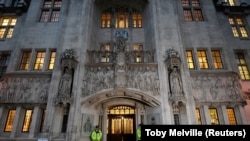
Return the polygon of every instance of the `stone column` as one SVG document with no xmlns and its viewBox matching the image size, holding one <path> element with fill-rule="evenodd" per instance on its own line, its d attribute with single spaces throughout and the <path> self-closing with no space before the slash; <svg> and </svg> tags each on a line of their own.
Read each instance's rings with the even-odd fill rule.
<svg viewBox="0 0 250 141">
<path fill-rule="evenodd" d="M 7 110 L 4 110 L 4 107 L 0 107 L 0 127 L 4 127 L 2 128 L 0 128 L 0 135 L 3 131 L 4 133 L 5 123 L 6 125 L 7 114 Z"/>
<path fill-rule="evenodd" d="M 222 112 L 222 115 L 224 123 L 220 123 L 223 124 L 229 125 L 229 123 L 227 111 L 226 105 L 221 105 L 220 108 Z"/>
<path fill-rule="evenodd" d="M 204 112 L 203 111 L 205 119 L 205 124 L 211 125 L 211 121 L 209 113 L 209 109 L 207 105 L 203 105 L 202 107 Z"/>
<path fill-rule="evenodd" d="M 23 122 L 24 117 L 24 113 L 25 113 L 23 108 L 19 106 L 16 108 L 16 111 L 13 124 L 12 129 L 10 136 L 10 138 L 14 138 L 19 135 L 17 134 L 20 133 Z"/>
<path fill-rule="evenodd" d="M 247 124 L 247 120 L 245 115 L 245 111 L 243 109 L 242 105 L 238 105 L 235 107 L 235 111 L 237 111 L 237 113 L 235 113 L 236 117 L 236 119 L 242 119 L 240 120 L 241 121 L 237 120 L 237 124 Z"/>
<path fill-rule="evenodd" d="M 42 111 L 40 107 L 39 106 L 35 106 L 33 110 L 32 117 L 32 119 L 30 127 L 29 138 L 34 138 L 37 134 L 39 131 L 39 127 L 43 125 L 39 125 L 41 124 L 42 115 Z"/>
</svg>

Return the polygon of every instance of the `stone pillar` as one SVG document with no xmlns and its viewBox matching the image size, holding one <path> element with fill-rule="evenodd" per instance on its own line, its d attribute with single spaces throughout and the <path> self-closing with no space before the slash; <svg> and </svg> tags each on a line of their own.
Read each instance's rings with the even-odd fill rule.
<svg viewBox="0 0 250 141">
<path fill-rule="evenodd" d="M 227 111 L 226 105 L 221 105 L 220 108 L 221 110 L 224 123 L 220 123 L 223 124 L 229 125 L 229 123 Z"/>
<path fill-rule="evenodd" d="M 30 127 L 29 138 L 34 138 L 37 134 L 39 131 L 39 127 L 43 125 L 39 125 L 41 124 L 42 115 L 42 111 L 40 107 L 39 106 L 35 106 L 33 110 L 32 117 L 32 119 Z"/>
<path fill-rule="evenodd" d="M 52 133 L 50 134 L 49 139 L 51 139 L 57 136 L 59 136 L 59 135 L 61 132 L 63 118 L 63 114 L 64 110 L 63 106 L 59 107 L 61 106 L 57 106 L 55 109 L 55 111 L 53 120 L 52 124 L 54 125 L 51 125 L 52 129 Z"/>
<path fill-rule="evenodd" d="M 237 124 L 247 124 L 248 123 L 245 115 L 245 111 L 243 109 L 242 105 L 237 105 L 235 109 L 235 111 L 238 113 L 235 113 L 237 121 Z M 242 120 L 239 120 L 240 119 Z"/>
<path fill-rule="evenodd" d="M 0 107 L 0 127 L 2 127 L 4 128 L 0 128 L 0 135 L 3 131 L 4 132 L 5 125 L 7 117 L 7 113 L 6 115 L 7 111 L 8 110 L 4 110 L 5 108 L 4 107 Z"/>
<path fill-rule="evenodd" d="M 209 113 L 209 107 L 207 105 L 203 105 L 202 107 L 204 112 L 203 111 L 205 119 L 205 124 L 210 125 L 211 125 L 211 121 Z"/>
<path fill-rule="evenodd" d="M 16 111 L 13 124 L 12 129 L 10 136 L 10 138 L 15 138 L 21 131 L 22 126 L 24 117 L 24 109 L 22 107 L 18 106 L 16 109 Z"/>
</svg>

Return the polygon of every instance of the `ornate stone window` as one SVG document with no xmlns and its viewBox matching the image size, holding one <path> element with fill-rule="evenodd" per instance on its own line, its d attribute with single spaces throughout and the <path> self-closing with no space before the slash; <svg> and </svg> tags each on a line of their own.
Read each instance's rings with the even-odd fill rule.
<svg viewBox="0 0 250 141">
<path fill-rule="evenodd" d="M 109 43 L 105 44 L 102 44 L 100 48 L 101 54 L 101 61 L 102 63 L 106 63 L 110 62 L 110 54 L 111 56 L 110 50 L 111 52 L 111 47 Z"/>
<path fill-rule="evenodd" d="M 13 109 L 9 110 L 9 111 L 6 123 L 5 128 L 5 130 L 3 131 L 7 132 L 11 132 L 12 130 L 13 125 L 14 121 L 15 113 L 16 115 L 16 110 Z"/>
<path fill-rule="evenodd" d="M 44 65 L 44 61 L 46 52 L 44 51 L 38 51 L 36 54 L 35 65 L 34 66 L 34 70 L 42 70 Z"/>
<path fill-rule="evenodd" d="M 56 51 L 52 51 L 51 50 L 50 55 L 49 61 L 48 70 L 53 70 L 54 68 L 56 55 Z"/>
<path fill-rule="evenodd" d="M 142 14 L 136 10 L 133 10 L 132 17 L 133 24 L 133 28 L 141 28 L 142 26 Z"/>
<path fill-rule="evenodd" d="M 249 35 L 248 34 L 246 25 L 242 17 L 240 16 L 229 16 L 229 18 L 228 19 L 231 26 L 231 27 L 234 37 L 248 38 Z"/>
<path fill-rule="evenodd" d="M 114 107 L 108 110 L 108 114 L 112 114 L 117 115 L 115 114 L 119 115 L 130 114 L 135 114 L 135 109 L 131 107 L 127 106 L 117 106 L 115 107 Z"/>
<path fill-rule="evenodd" d="M 205 50 L 198 50 L 197 53 L 198 60 L 200 69 L 208 69 L 209 67 L 208 63 L 207 54 Z"/>
<path fill-rule="evenodd" d="M 230 126 L 231 125 L 236 125 L 237 124 L 234 110 L 233 108 L 227 108 L 226 111 L 227 109 L 227 113 Z"/>
<path fill-rule="evenodd" d="M 212 126 L 213 125 L 219 125 L 219 122 L 217 110 L 216 108 L 209 108 L 209 113 Z"/>
<path fill-rule="evenodd" d="M 246 61 L 244 54 L 240 52 L 239 52 L 235 54 L 237 62 L 239 73 L 242 80 L 250 80 L 250 75 L 248 67 Z"/>
<path fill-rule="evenodd" d="M 120 7 L 110 8 L 107 9 L 102 12 L 101 17 L 101 27 L 104 28 L 109 28 L 113 27 L 118 28 L 127 28 L 131 27 L 136 28 L 142 28 L 142 13 L 138 10 L 134 8 L 130 8 L 121 6 Z"/>
<path fill-rule="evenodd" d="M 223 69 L 224 68 L 223 63 L 221 58 L 221 54 L 219 50 L 212 50 L 211 53 L 212 53 L 212 57 L 215 70 L 216 69 Z"/>
<path fill-rule="evenodd" d="M 60 11 L 62 4 L 62 0 L 44 0 L 43 5 L 41 9 L 41 15 L 39 21 L 42 22 L 58 22 L 59 20 Z"/>
<path fill-rule="evenodd" d="M 0 20 L 0 39 L 11 38 L 13 34 L 14 28 L 16 24 L 17 18 L 15 17 L 1 17 Z"/>
<path fill-rule="evenodd" d="M 143 51 L 142 53 L 143 49 L 143 45 L 141 44 L 134 44 L 133 48 L 136 53 L 135 60 L 136 63 L 142 63 L 143 61 Z"/>
<path fill-rule="evenodd" d="M 104 28 L 110 28 L 111 26 L 111 13 L 103 13 L 102 16 L 102 23 L 101 27 Z"/>
<path fill-rule="evenodd" d="M 27 109 L 25 113 L 24 121 L 23 124 L 22 128 L 22 132 L 29 132 L 31 123 L 33 110 L 29 109 Z"/>
<path fill-rule="evenodd" d="M 187 50 L 186 53 L 187 60 L 188 68 L 191 69 L 195 69 L 195 65 L 193 57 L 193 53 L 192 50 Z"/>
<path fill-rule="evenodd" d="M 30 62 L 31 56 L 31 51 L 24 51 L 22 56 L 21 63 L 19 69 L 22 70 L 28 70 Z"/>
<path fill-rule="evenodd" d="M 200 1 L 198 0 L 183 0 L 181 1 L 182 5 L 184 14 L 184 17 L 185 21 L 204 21 L 202 12 L 201 7 Z"/>
</svg>

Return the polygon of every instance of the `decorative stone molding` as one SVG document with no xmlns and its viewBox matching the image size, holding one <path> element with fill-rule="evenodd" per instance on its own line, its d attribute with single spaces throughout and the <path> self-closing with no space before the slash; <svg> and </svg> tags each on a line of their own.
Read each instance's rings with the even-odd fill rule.
<svg viewBox="0 0 250 141">
<path fill-rule="evenodd" d="M 58 106 L 62 106 L 63 107 L 67 106 L 67 105 L 72 103 L 73 98 L 71 97 L 66 97 L 62 96 L 61 98 L 61 96 L 57 96 L 54 100 L 55 105 Z"/>
<path fill-rule="evenodd" d="M 177 51 L 173 49 L 168 49 L 166 52 L 165 63 L 168 69 L 173 70 L 173 68 L 177 68 L 179 71 L 181 62 L 179 55 Z"/>
<path fill-rule="evenodd" d="M 76 69 L 77 63 L 76 58 L 72 49 L 66 49 L 63 53 L 61 59 L 61 64 L 63 69 L 66 67 L 70 69 Z"/>
</svg>

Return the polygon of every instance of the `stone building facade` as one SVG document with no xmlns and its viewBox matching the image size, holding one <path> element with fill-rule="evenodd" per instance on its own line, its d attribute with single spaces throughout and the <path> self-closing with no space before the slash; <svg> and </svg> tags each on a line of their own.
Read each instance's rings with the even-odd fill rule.
<svg viewBox="0 0 250 141">
<path fill-rule="evenodd" d="M 90 133 L 97 124 L 103 132 L 103 141 L 128 141 L 135 140 L 135 131 L 138 124 L 169 124 L 230 125 L 250 124 L 250 39 L 250 0 L 244 0 L 106 0 L 0 0 L 0 123 L 0 141 L 28 141 L 44 140 L 49 141 L 88 141 Z"/>
</svg>

